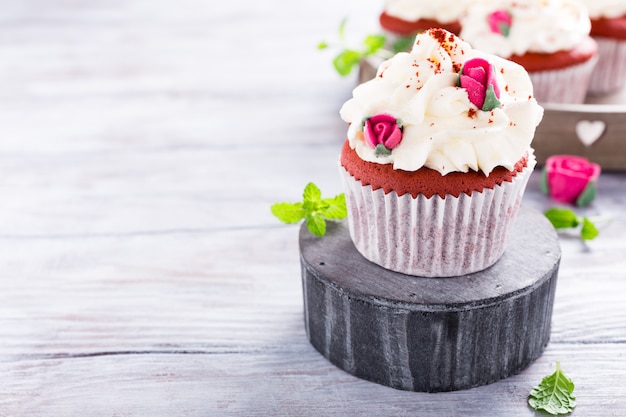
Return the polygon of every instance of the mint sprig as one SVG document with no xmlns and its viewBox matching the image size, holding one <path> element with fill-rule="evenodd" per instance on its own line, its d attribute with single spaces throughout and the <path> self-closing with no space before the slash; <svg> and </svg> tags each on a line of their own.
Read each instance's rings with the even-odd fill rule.
<svg viewBox="0 0 626 417">
<path fill-rule="evenodd" d="M 544 377 L 538 386 L 534 387 L 529 394 L 528 402 L 531 407 L 538 411 L 544 411 L 555 416 L 567 414 L 571 413 L 576 406 L 575 397 L 573 394 L 574 388 L 574 383 L 562 371 L 559 362 L 556 362 L 556 371 L 551 375 Z"/>
<path fill-rule="evenodd" d="M 309 231 L 316 236 L 324 236 L 326 232 L 326 220 L 339 220 L 347 217 L 347 210 L 345 196 L 343 193 L 331 198 L 323 198 L 320 190 L 314 183 L 310 182 L 306 186 L 303 193 L 303 201 L 294 203 L 284 202 L 276 203 L 271 206 L 271 210 L 272 214 L 284 223 L 294 224 L 304 220 Z"/>
<path fill-rule="evenodd" d="M 599 231 L 591 218 L 583 216 L 579 216 L 571 210 L 566 208 L 551 208 L 543 213 L 552 224 L 555 229 L 571 229 L 580 227 L 580 236 L 582 240 L 586 241 L 594 239 L 599 235 Z"/>
<path fill-rule="evenodd" d="M 347 19 L 343 19 L 340 23 L 338 31 L 339 46 L 338 44 L 339 53 L 333 58 L 333 65 L 336 71 L 342 76 L 346 76 L 350 74 L 354 68 L 358 66 L 362 60 L 374 56 L 379 56 L 384 59 L 388 59 L 394 54 L 398 52 L 407 50 L 413 41 L 413 37 L 402 37 L 397 39 L 390 45 L 390 49 L 385 48 L 388 41 L 387 36 L 380 34 L 370 34 L 365 36 L 362 40 L 358 48 L 349 47 L 345 35 L 345 30 Z M 317 49 L 322 50 L 332 47 L 330 43 L 323 41 L 318 44 Z"/>
</svg>

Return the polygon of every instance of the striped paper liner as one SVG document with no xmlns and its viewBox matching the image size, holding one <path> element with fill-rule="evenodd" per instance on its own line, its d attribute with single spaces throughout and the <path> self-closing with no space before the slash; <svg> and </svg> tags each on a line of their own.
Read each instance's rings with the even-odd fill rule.
<svg viewBox="0 0 626 417">
<path fill-rule="evenodd" d="M 366 259 L 390 270 L 416 276 L 436 277 L 459 276 L 485 269 L 495 263 L 503 254 L 511 224 L 517 214 L 529 177 L 536 163 L 534 156 L 530 150 L 527 166 L 510 181 L 479 192 L 473 192 L 471 196 L 463 193 L 457 198 L 450 195 L 443 198 L 436 195 L 428 199 L 422 195 L 413 198 L 409 193 L 399 197 L 395 192 L 384 193 L 382 189 L 372 190 L 371 186 L 364 186 L 341 167 L 348 209 L 348 222 L 350 234 L 355 247 Z"/>
<path fill-rule="evenodd" d="M 616 92 L 623 87 L 626 81 L 626 40 L 594 37 L 599 49 L 599 60 L 593 71 L 590 81 L 589 88 L 589 93 L 594 94 L 600 94 Z"/>
<path fill-rule="evenodd" d="M 535 98 L 541 103 L 557 103 L 580 104 L 584 102 L 594 69 L 598 59 L 597 55 L 582 63 L 566 68 L 555 70 L 537 71 L 528 73 L 532 83 Z"/>
</svg>

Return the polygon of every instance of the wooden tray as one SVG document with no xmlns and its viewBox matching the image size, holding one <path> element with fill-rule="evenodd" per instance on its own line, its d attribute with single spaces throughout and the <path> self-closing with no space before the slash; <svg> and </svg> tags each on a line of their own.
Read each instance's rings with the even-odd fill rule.
<svg viewBox="0 0 626 417">
<path fill-rule="evenodd" d="M 612 95 L 600 96 L 589 96 L 584 104 L 565 104 L 541 103 L 545 111 L 543 120 L 537 128 L 535 137 L 532 143 L 539 165 L 542 165 L 549 156 L 557 154 L 567 154 L 583 156 L 601 165 L 604 170 L 626 170 L 626 88 Z M 367 81 L 375 75 L 377 63 L 363 60 L 359 69 L 359 82 Z"/>
<path fill-rule="evenodd" d="M 583 156 L 601 165 L 604 170 L 626 170 L 626 89 L 612 96 L 598 97 L 588 97 L 587 102 L 579 105 L 546 103 L 542 105 L 545 111 L 544 118 L 537 129 L 533 143 L 539 163 L 543 163 L 547 157 L 556 154 L 571 154 Z"/>
</svg>

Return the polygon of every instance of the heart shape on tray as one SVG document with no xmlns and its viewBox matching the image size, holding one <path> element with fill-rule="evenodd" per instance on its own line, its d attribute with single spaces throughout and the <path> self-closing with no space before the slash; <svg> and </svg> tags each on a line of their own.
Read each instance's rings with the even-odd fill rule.
<svg viewBox="0 0 626 417">
<path fill-rule="evenodd" d="M 588 147 L 594 144 L 604 133 L 606 129 L 606 123 L 600 120 L 592 121 L 585 120 L 581 120 L 576 124 L 575 129 L 576 133 L 579 139 L 584 145 Z"/>
</svg>

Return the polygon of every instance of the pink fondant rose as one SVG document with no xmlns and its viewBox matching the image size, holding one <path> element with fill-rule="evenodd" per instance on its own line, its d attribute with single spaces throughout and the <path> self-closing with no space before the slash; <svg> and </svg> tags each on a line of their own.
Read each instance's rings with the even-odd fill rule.
<svg viewBox="0 0 626 417">
<path fill-rule="evenodd" d="M 374 148 L 377 156 L 385 156 L 390 154 L 392 149 L 396 147 L 402 140 L 402 129 L 401 122 L 394 117 L 388 114 L 379 114 L 366 119 L 363 126 L 364 134 L 367 143 Z"/>
<path fill-rule="evenodd" d="M 496 81 L 495 73 L 493 67 L 487 60 L 480 58 L 474 58 L 465 62 L 461 70 L 459 77 L 459 86 L 467 90 L 470 102 L 483 111 L 489 111 L 500 106 L 500 91 Z"/>
<path fill-rule="evenodd" d="M 490 28 L 493 33 L 499 34 L 505 37 L 508 37 L 510 32 L 510 27 L 512 23 L 512 16 L 508 11 L 504 10 L 496 10 L 488 15 L 487 20 Z"/>
<path fill-rule="evenodd" d="M 570 155 L 555 155 L 547 159 L 543 170 L 542 189 L 545 193 L 550 195 L 555 200 L 566 203 L 580 205 L 578 206 L 589 204 L 595 196 L 596 192 L 596 182 L 601 172 L 601 168 L 598 164 L 590 162 L 586 159 L 581 157 Z"/>
</svg>

